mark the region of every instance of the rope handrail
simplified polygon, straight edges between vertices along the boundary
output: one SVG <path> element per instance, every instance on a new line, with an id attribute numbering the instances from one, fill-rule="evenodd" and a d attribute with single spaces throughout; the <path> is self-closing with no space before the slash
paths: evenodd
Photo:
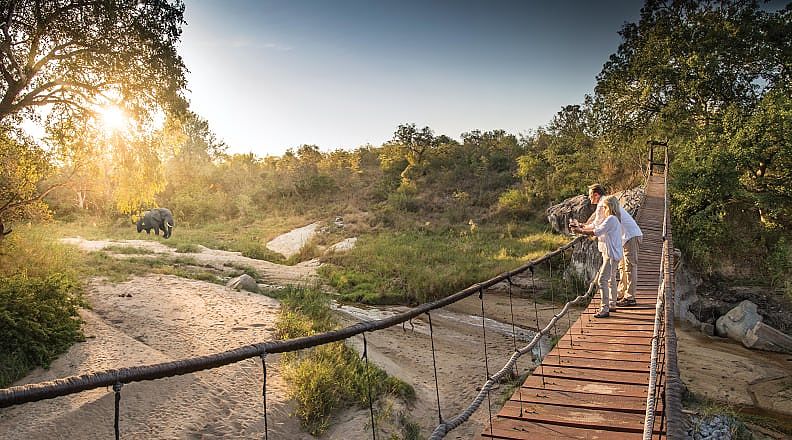
<path id="1" fill-rule="evenodd" d="M 653 434 L 656 414 L 658 376 L 664 371 L 666 375 L 664 407 L 664 417 L 667 422 L 666 437 L 672 439 L 683 438 L 683 433 L 681 419 L 681 402 L 680 383 L 677 361 L 677 352 L 673 310 L 674 306 L 674 296 L 673 277 L 674 267 L 671 260 L 671 226 L 668 195 L 668 168 L 669 160 L 667 143 L 661 145 L 665 147 L 664 155 L 663 186 L 664 191 L 662 236 L 663 244 L 661 255 L 660 274 L 660 281 L 658 289 L 652 344 L 649 382 L 644 423 L 643 440 L 650 440 Z M 665 359 L 663 363 L 658 363 L 660 337 L 665 344 Z"/>
<path id="2" fill-rule="evenodd" d="M 435 301 L 424 304 L 399 314 L 383 319 L 359 323 L 344 328 L 315 335 L 280 341 L 274 341 L 252 344 L 217 353 L 155 364 L 108 370 L 42 382 L 0 389 L 0 408 L 57 397 L 103 387 L 181 375 L 219 367 L 266 354 L 290 352 L 347 339 L 359 334 L 383 329 L 406 322 L 422 314 L 457 302 L 496 284 L 528 270 L 562 253 L 584 238 L 577 237 L 566 244 L 540 257 L 514 269 Z"/>
<path id="3" fill-rule="evenodd" d="M 670 233 L 671 223 L 670 210 L 665 212 L 668 229 L 666 237 L 666 267 L 664 272 L 665 296 L 665 333 L 664 338 L 665 342 L 666 358 L 665 362 L 666 370 L 665 405 L 665 417 L 667 422 L 666 437 L 672 440 L 685 438 L 685 431 L 682 418 L 682 386 L 677 360 L 677 342 L 675 330 L 674 313 L 675 292 L 674 279 L 674 273 L 675 267 L 671 260 L 672 256 L 673 242 L 672 234 Z M 666 164 L 665 179 L 666 200 L 668 200 L 668 167 Z M 668 148 L 665 148 L 665 163 L 669 163 Z"/>
<path id="4" fill-rule="evenodd" d="M 596 284 L 596 278 L 590 284 L 586 293 L 578 296 L 573 300 L 566 303 L 562 310 L 551 319 L 545 327 L 537 332 L 532 340 L 526 345 L 513 353 L 509 359 L 500 370 L 488 378 L 473 401 L 468 406 L 468 407 L 456 416 L 449 420 L 439 424 L 434 430 L 429 438 L 431 440 L 438 440 L 443 438 L 452 430 L 468 420 L 471 415 L 478 409 L 488 395 L 493 385 L 500 382 L 504 375 L 510 372 L 518 359 L 522 356 L 530 352 L 536 344 L 540 341 L 542 336 L 550 333 L 550 329 L 556 324 L 556 322 L 568 312 L 571 306 L 589 298 L 595 290 Z"/>

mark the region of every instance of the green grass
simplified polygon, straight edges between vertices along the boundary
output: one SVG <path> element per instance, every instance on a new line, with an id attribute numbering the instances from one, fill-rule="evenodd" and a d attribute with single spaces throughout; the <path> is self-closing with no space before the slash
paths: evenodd
<path id="1" fill-rule="evenodd" d="M 567 242 L 567 237 L 543 232 L 536 225 L 525 225 L 520 227 L 503 227 L 493 226 L 479 227 L 473 234 L 466 228 L 438 230 L 417 229 L 400 232 L 385 232 L 360 237 L 355 248 L 349 252 L 328 257 L 329 264 L 322 267 L 319 271 L 340 294 L 343 300 L 373 304 L 398 303 L 421 303 L 447 295 L 504 272 L 553 250 Z"/>
<path id="2" fill-rule="evenodd" d="M 383 370 L 370 363 L 366 364 L 355 351 L 342 342 L 336 342 L 285 355 L 283 374 L 289 386 L 289 396 L 296 401 L 295 414 L 305 429 L 313 435 L 321 435 L 329 426 L 334 413 L 350 405 L 356 404 L 363 407 L 368 405 L 368 394 L 370 385 L 372 399 L 376 402 L 381 396 L 388 394 L 408 400 L 414 399 L 415 393 L 411 386 L 386 374 Z M 279 339 L 287 339 L 319 333 L 337 328 L 337 324 L 329 307 L 329 295 L 316 288 L 300 287 L 289 287 L 267 292 L 282 302 L 282 311 L 275 328 Z"/>
<path id="3" fill-rule="evenodd" d="M 137 254 L 141 255 L 146 254 L 153 254 L 154 252 L 150 250 L 143 248 L 134 246 L 114 245 L 105 246 L 105 247 L 101 250 L 117 254 L 121 254 L 132 255 Z"/>
<path id="4" fill-rule="evenodd" d="M 201 250 L 200 246 L 196 244 L 192 243 L 181 243 L 183 244 L 178 244 L 175 249 L 177 253 L 199 253 Z"/>

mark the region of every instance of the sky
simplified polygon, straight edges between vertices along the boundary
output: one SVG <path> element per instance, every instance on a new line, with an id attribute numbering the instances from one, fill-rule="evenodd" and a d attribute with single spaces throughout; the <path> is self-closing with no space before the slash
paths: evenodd
<path id="1" fill-rule="evenodd" d="M 581 103 L 585 94 L 593 92 L 596 76 L 622 40 L 617 33 L 624 23 L 637 21 L 642 3 L 636 0 L 566 1 L 425 1 L 187 0 L 185 14 L 186 22 L 179 50 L 189 71 L 187 96 L 193 110 L 208 121 L 213 131 L 228 145 L 230 153 L 254 153 L 259 156 L 282 154 L 286 149 L 314 143 L 323 151 L 355 148 L 366 144 L 379 145 L 391 139 L 398 124 L 413 123 L 457 139 L 467 131 L 501 129 L 514 134 L 527 133 L 549 122 L 564 105 Z"/>

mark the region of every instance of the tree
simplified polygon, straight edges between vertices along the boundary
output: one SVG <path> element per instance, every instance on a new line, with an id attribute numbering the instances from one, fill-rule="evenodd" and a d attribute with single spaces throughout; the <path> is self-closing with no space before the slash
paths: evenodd
<path id="1" fill-rule="evenodd" d="M 743 259 L 739 252 L 756 254 L 755 246 L 764 243 L 768 229 L 780 225 L 789 228 L 790 179 L 789 168 L 789 100 L 792 82 L 792 3 L 779 11 L 764 10 L 752 0 L 648 0 L 642 9 L 639 22 L 626 24 L 621 30 L 622 42 L 598 75 L 592 104 L 601 140 L 609 140 L 622 157 L 645 151 L 644 141 L 653 136 L 669 139 L 674 159 L 672 187 L 672 213 L 680 245 L 704 263 L 710 256 L 722 261 L 728 257 L 723 251 L 735 252 L 735 260 Z M 737 243 L 738 235 L 750 238 L 748 245 L 723 246 L 724 243 Z"/>
<path id="2" fill-rule="evenodd" d="M 414 123 L 399 125 L 394 133 L 393 143 L 401 146 L 405 151 L 404 156 L 408 163 L 401 175 L 403 188 L 413 184 L 419 167 L 422 163 L 427 150 L 438 145 L 439 141 L 434 135 L 433 131 L 427 126 L 419 130 Z"/>
<path id="3" fill-rule="evenodd" d="M 36 157 L 41 170 L 51 166 L 51 160 L 72 164 L 73 172 L 79 169 L 78 162 L 92 159 L 84 150 L 85 142 L 71 142 L 51 146 L 56 154 L 41 155 L 41 146 L 17 134 L 19 123 L 26 117 L 47 126 L 51 137 L 57 137 L 65 121 L 90 124 L 100 106 L 110 104 L 120 107 L 139 124 L 138 130 L 141 134 L 149 130 L 152 114 L 163 111 L 182 111 L 186 104 L 180 94 L 185 86 L 185 67 L 176 50 L 182 27 L 184 6 L 180 0 L 5 0 L 0 3 L 0 128 L 3 144 L 20 153 L 10 157 L 6 169 L 28 169 L 31 162 L 21 163 L 23 158 Z M 66 182 L 61 181 L 42 188 L 36 186 L 43 173 L 30 171 L 6 182 L 0 207 L 0 219 L 16 216 L 25 205 L 40 202 L 45 195 Z M 141 142 L 146 136 L 135 138 L 135 148 L 156 148 L 153 142 Z M 131 154 L 117 153 L 127 158 L 133 155 L 150 155 L 139 150 Z M 130 153 L 130 144 L 118 146 Z M 82 146 L 75 151 L 68 146 Z"/>
<path id="4" fill-rule="evenodd" d="M 93 106 L 116 100 L 137 117 L 145 117 L 152 109 L 164 106 L 179 106 L 183 104 L 179 94 L 185 86 L 185 66 L 176 51 L 176 44 L 180 38 L 184 7 L 182 1 L 156 0 L 67 0 L 5 0 L 0 8 L 0 122 L 18 121 L 21 115 L 32 115 L 34 108 L 51 105 L 55 113 L 67 112 L 90 113 Z"/>
<path id="5" fill-rule="evenodd" d="M 12 220 L 38 213 L 46 212 L 46 208 L 41 200 L 55 188 L 53 187 L 41 193 L 37 186 L 37 182 L 48 176 L 52 171 L 52 166 L 49 153 L 34 143 L 28 138 L 14 138 L 8 133 L 0 132 L 0 228 L 3 224 L 3 220 Z"/>

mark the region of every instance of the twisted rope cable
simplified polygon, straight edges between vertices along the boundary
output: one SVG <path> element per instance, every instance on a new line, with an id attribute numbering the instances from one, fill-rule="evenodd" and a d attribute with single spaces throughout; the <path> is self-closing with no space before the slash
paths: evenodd
<path id="1" fill-rule="evenodd" d="M 542 337 L 550 333 L 550 330 L 556 322 L 568 312 L 572 305 L 579 303 L 589 298 L 596 284 L 592 281 L 589 286 L 589 288 L 585 294 L 577 296 L 574 300 L 567 302 L 560 312 L 554 316 L 543 329 L 539 330 L 531 341 L 526 345 L 515 352 L 501 369 L 490 377 L 484 384 L 477 395 L 468 407 L 459 414 L 451 419 L 441 423 L 436 427 L 429 438 L 431 440 L 436 440 L 443 439 L 449 432 L 468 420 L 471 415 L 479 408 L 493 386 L 510 371 L 516 363 L 518 358 L 530 352 L 538 344 Z"/>
<path id="2" fill-rule="evenodd" d="M 656 305 L 656 309 L 653 332 L 651 344 L 650 371 L 644 423 L 643 440 L 651 440 L 655 418 L 658 370 L 658 357 L 660 333 L 663 321 L 664 299 L 665 283 L 661 274 L 658 289 Z M 661 272 L 664 265 L 664 258 L 666 251 L 665 245 L 662 250 L 661 263 Z"/>

